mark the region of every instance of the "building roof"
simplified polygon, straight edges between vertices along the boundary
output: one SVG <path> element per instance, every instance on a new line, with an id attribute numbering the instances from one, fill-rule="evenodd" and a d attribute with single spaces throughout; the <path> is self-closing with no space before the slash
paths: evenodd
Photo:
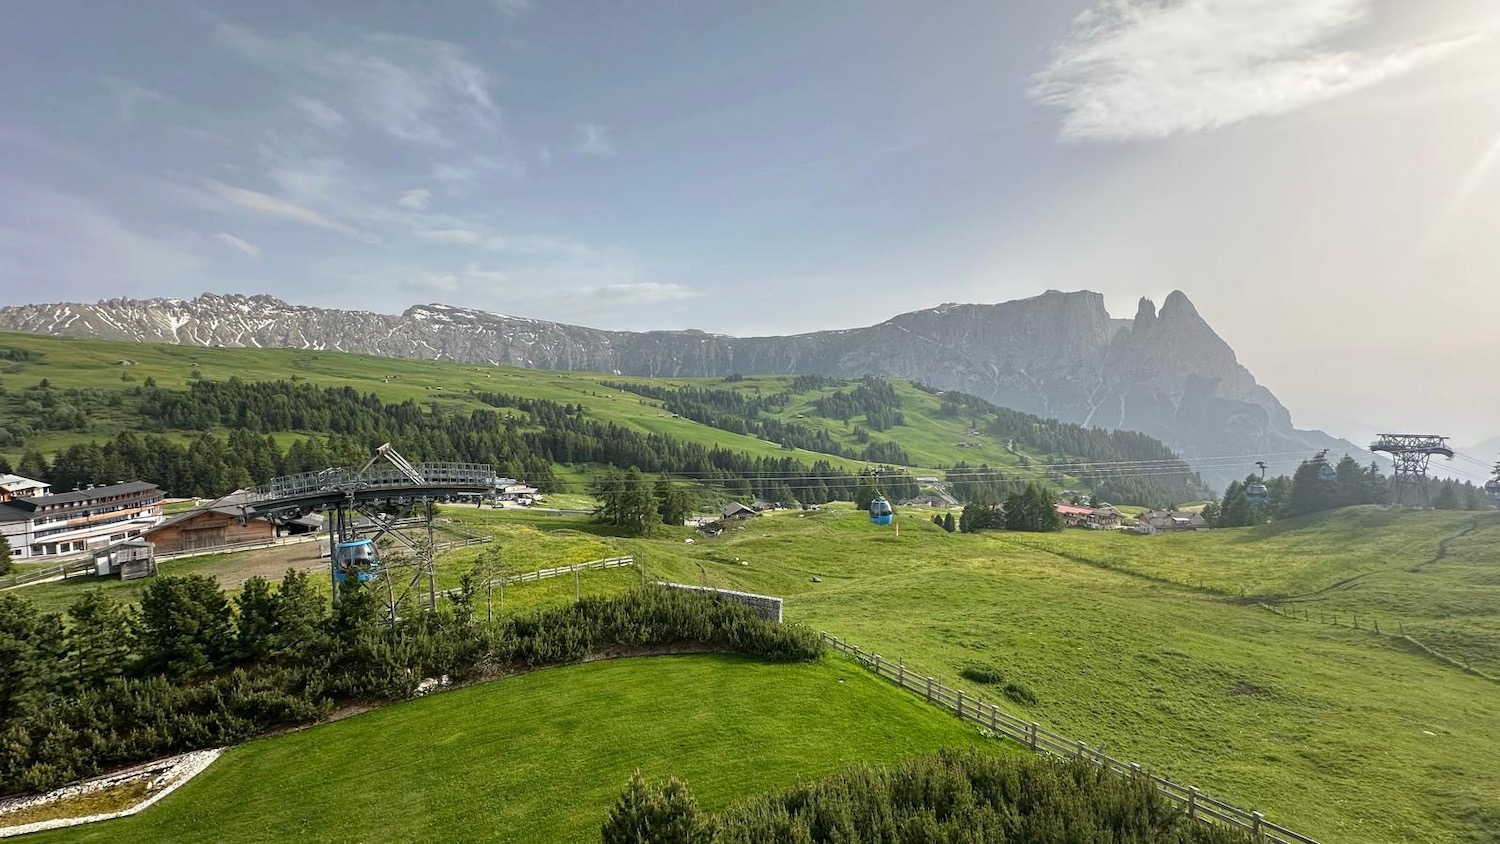
<path id="1" fill-rule="evenodd" d="M 157 485 L 142 481 L 131 481 L 123 483 L 43 496 L 19 498 L 15 500 L 31 509 L 62 504 L 81 503 L 105 497 L 145 493 L 159 490 Z"/>
<path id="2" fill-rule="evenodd" d="M 753 509 L 737 502 L 732 502 L 725 505 L 721 510 L 722 516 L 727 517 L 742 513 L 756 513 Z"/>
<path id="3" fill-rule="evenodd" d="M 34 514 L 29 510 L 17 507 L 10 504 L 0 504 L 0 523 L 5 523 L 29 521 L 33 518 Z"/>
<path id="4" fill-rule="evenodd" d="M 213 513 L 238 518 L 245 514 L 242 508 L 248 501 L 248 493 L 244 490 L 239 490 L 196 508 L 175 514 L 152 527 L 149 532 L 153 532 L 188 521 L 195 517 L 208 513 Z"/>
<path id="5" fill-rule="evenodd" d="M 1094 513 L 1093 508 L 1061 504 L 1056 504 L 1055 507 L 1058 513 L 1064 515 L 1090 515 Z"/>
<path id="6" fill-rule="evenodd" d="M 10 473 L 0 473 L 0 486 L 7 489 L 20 488 L 48 487 L 51 485 L 46 482 L 36 480 Z"/>

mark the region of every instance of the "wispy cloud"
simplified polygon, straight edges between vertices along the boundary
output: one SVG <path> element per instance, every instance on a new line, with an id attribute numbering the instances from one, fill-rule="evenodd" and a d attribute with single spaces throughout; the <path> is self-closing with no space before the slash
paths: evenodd
<path id="1" fill-rule="evenodd" d="M 259 259 L 263 251 L 258 247 L 232 234 L 221 232 L 211 236 L 216 240 L 230 248 L 255 259 Z"/>
<path id="2" fill-rule="evenodd" d="M 229 185 L 213 180 L 203 180 L 202 185 L 214 197 L 232 206 L 245 210 L 335 232 L 353 237 L 363 237 L 359 231 L 348 225 L 331 219 L 316 211 L 264 193 Z"/>
<path id="3" fill-rule="evenodd" d="M 611 156 L 616 154 L 616 150 L 608 128 L 599 124 L 585 123 L 577 126 L 575 131 L 576 137 L 570 148 L 575 154 L 591 156 Z"/>
<path id="4" fill-rule="evenodd" d="M 1334 49 L 1332 41 L 1367 21 L 1376 0 L 1219 0 L 1215 2 L 1163 2 L 1159 0 L 1107 0 L 1077 17 L 1070 38 L 1054 50 L 1049 65 L 1035 76 L 1030 94 L 1036 102 L 1063 110 L 1062 139 L 1077 141 L 1114 141 L 1161 138 L 1217 128 L 1258 117 L 1286 113 L 1355 92 L 1440 59 L 1477 39 L 1475 34 L 1425 42 L 1410 42 L 1364 52 Z"/>
<path id="5" fill-rule="evenodd" d="M 554 297 L 558 302 L 587 303 L 589 311 L 600 311 L 616 306 L 629 306 L 658 304 L 701 297 L 701 292 L 679 284 L 654 282 L 632 282 L 593 286 L 567 292 Z"/>
<path id="6" fill-rule="evenodd" d="M 533 10 L 535 4 L 530 0 L 490 0 L 496 10 L 506 17 L 513 18 L 521 16 Z"/>
<path id="7" fill-rule="evenodd" d="M 434 243 L 472 245 L 482 245 L 486 239 L 484 234 L 474 230 L 458 228 L 443 228 L 439 229 L 417 229 L 412 232 L 413 236 L 419 240 Z"/>
<path id="8" fill-rule="evenodd" d="M 419 211 L 427 208 L 432 196 L 431 191 L 426 189 L 412 189 L 403 192 L 397 202 L 400 207 Z"/>
<path id="9" fill-rule="evenodd" d="M 303 117 L 315 125 L 325 129 L 339 129 L 347 123 L 347 119 L 338 111 L 327 103 L 319 99 L 302 96 L 294 96 L 291 103 Z"/>
<path id="10" fill-rule="evenodd" d="M 245 26 L 224 24 L 215 29 L 215 39 L 235 55 L 279 75 L 298 88 L 298 97 L 335 103 L 340 113 L 400 141 L 437 146 L 455 146 L 460 138 L 499 131 L 499 111 L 491 97 L 492 80 L 486 69 L 469 59 L 463 48 L 449 42 L 388 34 L 372 34 L 357 39 L 321 40 L 305 34 L 273 39 Z"/>
<path id="11" fill-rule="evenodd" d="M 445 293 L 460 292 L 473 293 L 475 289 L 506 283 L 510 279 L 504 271 L 487 269 L 473 262 L 464 265 L 462 269 L 455 272 L 440 272 L 424 271 L 419 273 L 413 278 L 404 280 L 399 286 L 412 291 Z"/>
<path id="12" fill-rule="evenodd" d="M 412 236 L 418 240 L 430 243 L 471 246 L 490 251 L 529 256 L 548 255 L 581 258 L 593 255 L 594 251 L 588 245 L 565 237 L 531 234 L 513 235 L 490 233 L 477 228 L 456 226 L 417 228 L 411 231 Z"/>
<path id="13" fill-rule="evenodd" d="M 134 120 L 139 112 L 141 106 L 146 103 L 167 103 L 172 99 L 163 92 L 135 81 L 115 76 L 104 76 L 101 80 L 105 86 L 116 99 L 123 117 L 127 120 Z"/>

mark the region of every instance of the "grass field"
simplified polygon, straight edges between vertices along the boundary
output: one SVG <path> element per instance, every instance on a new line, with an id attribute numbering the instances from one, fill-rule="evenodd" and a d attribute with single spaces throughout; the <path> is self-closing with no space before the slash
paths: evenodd
<path id="1" fill-rule="evenodd" d="M 739 798 L 816 776 L 856 761 L 889 761 L 947 746 L 980 744 L 1005 753 L 1005 746 L 840 659 L 800 665 L 771 665 L 737 657 L 693 656 L 628 659 L 547 670 L 400 704 L 343 721 L 234 748 L 196 779 L 138 817 L 27 838 L 42 841 L 437 841 L 576 842 L 594 840 L 610 807 L 636 767 L 653 779 L 675 773 L 688 780 L 704 809 L 716 810 Z"/>
<path id="2" fill-rule="evenodd" d="M 685 543 L 685 529 L 647 540 L 618 538 L 585 519 L 532 512 L 447 510 L 469 527 L 494 533 L 514 571 L 625 553 L 634 554 L 647 577 L 784 595 L 787 619 L 808 623 L 994 701 L 999 694 L 958 677 L 964 667 L 990 666 L 1036 694 L 1034 706 L 1004 700 L 1001 706 L 1065 733 L 1327 841 L 1492 843 L 1500 826 L 1500 685 L 1462 669 L 1495 670 L 1494 631 L 1500 628 L 1500 514 L 1422 513 L 1356 508 L 1258 528 L 1156 537 L 1101 532 L 946 534 L 931 524 L 928 512 L 905 508 L 898 514 L 899 538 L 844 506 L 814 512 L 786 511 L 763 516 L 719 538 Z M 507 589 L 506 611 L 573 599 L 571 577 Z M 579 580 L 586 595 L 625 591 L 641 577 L 629 569 L 587 573 Z M 1267 612 L 1261 600 L 1312 611 L 1307 621 Z M 466 564 L 461 551 L 441 563 L 445 578 L 455 576 Z M 1343 617 L 1341 625 L 1317 623 L 1318 610 Z"/>
<path id="3" fill-rule="evenodd" d="M 1368 569 L 1374 572 L 1337 594 L 1342 606 L 1375 616 L 1395 608 L 1407 569 L 1447 548 L 1445 562 L 1423 567 L 1420 598 L 1407 594 L 1400 605 L 1471 609 L 1445 618 L 1455 634 L 1477 644 L 1500 615 L 1500 603 L 1486 596 L 1500 572 L 1500 559 L 1485 550 L 1500 534 L 1500 518 L 1440 513 L 1393 513 L 1367 507 L 1265 528 L 1157 538 L 1079 531 L 1051 535 L 942 533 L 921 512 L 903 511 L 899 539 L 848 511 L 775 513 L 714 541 L 606 540 L 640 560 L 649 576 L 785 595 L 787 617 L 838 634 L 863 647 L 941 674 L 946 681 L 995 700 L 995 691 L 958 679 L 965 666 L 992 666 L 1036 692 L 1036 705 L 1003 704 L 1048 726 L 1332 842 L 1491 841 L 1500 824 L 1500 695 L 1497 685 L 1421 652 L 1390 632 L 1295 621 L 1240 601 L 1234 573 L 1243 567 L 1247 593 L 1322 589 Z M 583 528 L 530 517 L 537 530 Z M 1393 578 L 1391 588 L 1374 588 L 1384 575 Z M 1239 548 L 1257 548 L 1253 564 Z"/>

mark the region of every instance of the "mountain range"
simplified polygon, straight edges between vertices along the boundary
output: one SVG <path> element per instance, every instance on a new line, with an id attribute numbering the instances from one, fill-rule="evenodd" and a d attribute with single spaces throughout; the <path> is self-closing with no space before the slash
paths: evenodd
<path id="1" fill-rule="evenodd" d="M 793 335 L 739 338 L 693 330 L 634 332 L 609 331 L 436 304 L 414 306 L 398 315 L 297 306 L 270 296 L 204 294 L 193 299 L 111 299 L 92 304 L 34 304 L 0 308 L 0 329 L 44 334 L 208 346 L 319 349 L 387 356 L 666 377 L 784 374 L 817 374 L 842 377 L 873 375 L 917 380 L 936 388 L 971 393 L 1003 406 L 1086 425 L 1140 431 L 1163 440 L 1199 468 L 1205 479 L 1219 485 L 1247 473 L 1256 459 L 1328 450 L 1373 459 L 1364 449 L 1320 431 L 1296 429 L 1288 410 L 1256 380 L 1181 291 L 1170 294 L 1160 308 L 1143 298 L 1133 319 L 1112 319 L 1099 293 L 1048 291 L 1036 297 L 995 304 L 952 304 L 901 314 L 874 326 Z"/>

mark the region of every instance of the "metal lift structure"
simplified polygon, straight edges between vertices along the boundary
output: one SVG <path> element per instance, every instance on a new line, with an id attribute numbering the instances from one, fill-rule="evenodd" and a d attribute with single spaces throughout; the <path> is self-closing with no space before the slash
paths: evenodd
<path id="1" fill-rule="evenodd" d="M 414 464 L 405 459 L 389 442 L 380 446 L 360 468 L 336 468 L 275 478 L 268 484 L 247 490 L 240 518 L 265 517 L 277 522 L 323 511 L 329 532 L 330 573 L 335 603 L 342 583 L 339 555 L 340 547 L 389 539 L 406 547 L 410 554 L 358 561 L 365 567 L 358 580 L 383 582 L 391 618 L 414 592 L 429 610 L 436 606 L 433 523 L 435 504 L 494 495 L 499 478 L 490 464 L 436 462 Z"/>
<path id="2" fill-rule="evenodd" d="M 1430 507 L 1427 483 L 1427 469 L 1432 455 L 1440 455 L 1452 459 L 1455 452 L 1446 445 L 1447 437 L 1428 434 L 1379 434 L 1376 442 L 1371 444 L 1370 451 L 1389 453 L 1394 463 L 1391 503 L 1398 506 Z"/>

